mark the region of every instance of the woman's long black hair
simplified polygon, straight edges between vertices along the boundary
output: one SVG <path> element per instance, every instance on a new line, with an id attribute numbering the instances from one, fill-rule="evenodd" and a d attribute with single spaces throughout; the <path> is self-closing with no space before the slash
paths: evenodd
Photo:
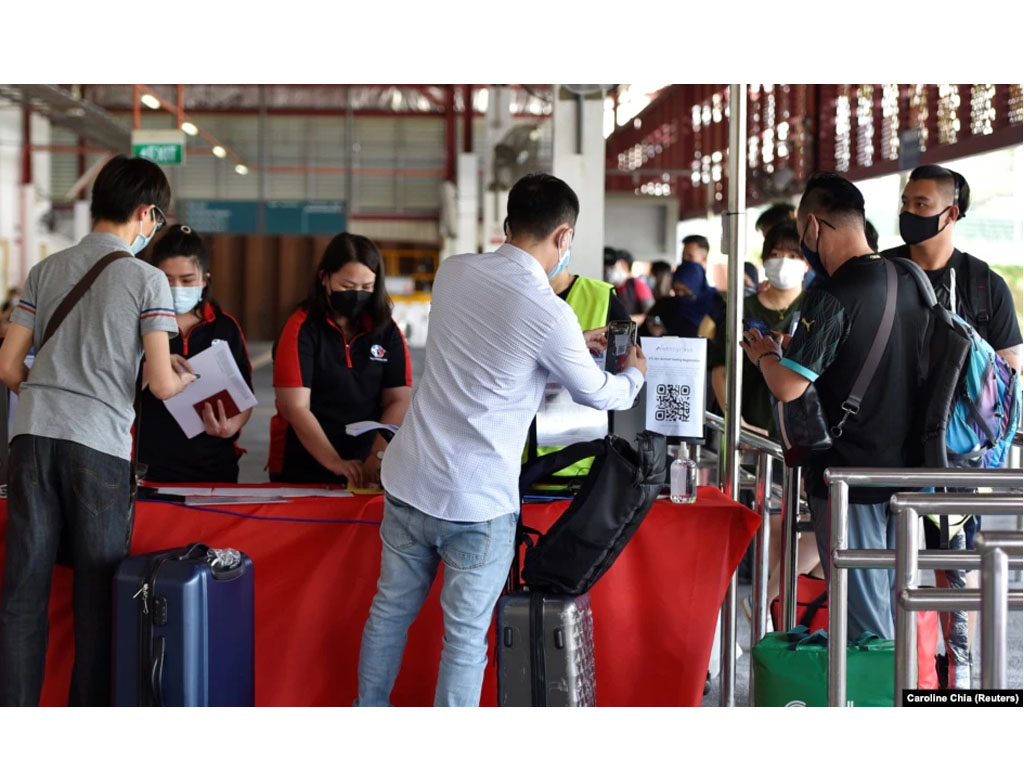
<path id="1" fill-rule="evenodd" d="M 363 236 L 343 232 L 332 239 L 325 250 L 313 278 L 308 295 L 302 306 L 311 315 L 319 319 L 326 319 L 329 308 L 323 278 L 334 274 L 347 264 L 353 262 L 361 263 L 373 271 L 376 277 L 369 308 L 365 311 L 371 318 L 375 329 L 384 326 L 391 318 L 392 303 L 385 289 L 383 258 L 378 248 L 370 239 Z"/>

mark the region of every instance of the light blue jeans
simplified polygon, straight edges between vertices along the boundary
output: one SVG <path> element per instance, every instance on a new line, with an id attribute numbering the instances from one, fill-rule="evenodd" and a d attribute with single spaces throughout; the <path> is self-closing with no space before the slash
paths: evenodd
<path id="1" fill-rule="evenodd" d="M 358 669 L 358 706 L 386 706 L 400 668 L 409 626 L 415 620 L 434 580 L 438 566 L 443 560 L 445 567 L 441 601 L 444 617 L 443 645 L 434 706 L 478 706 L 487 657 L 488 632 L 496 602 L 507 579 L 514 551 L 516 514 L 505 514 L 482 523 L 460 523 L 435 518 L 388 495 L 385 499 L 384 514 L 380 532 L 382 543 L 381 570 L 377 589 L 363 633 Z"/>

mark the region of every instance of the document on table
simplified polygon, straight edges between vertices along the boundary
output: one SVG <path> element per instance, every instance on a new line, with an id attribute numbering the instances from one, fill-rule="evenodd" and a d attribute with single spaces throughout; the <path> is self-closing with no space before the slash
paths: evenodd
<path id="1" fill-rule="evenodd" d="M 646 428 L 662 435 L 689 438 L 703 438 L 706 394 L 706 372 L 707 340 L 702 338 L 659 337 L 643 337 L 641 341 L 643 350 L 648 359 Z"/>
<path id="2" fill-rule="evenodd" d="M 352 497 L 352 492 L 338 489 L 281 487 L 277 486 L 249 487 L 232 485 L 219 487 L 201 486 L 160 486 L 155 489 L 158 493 L 188 497 L 223 498 L 243 497 L 257 499 L 300 498 L 311 497 Z"/>
<path id="3" fill-rule="evenodd" d="M 216 402 L 224 403 L 226 414 L 230 417 L 255 406 L 258 402 L 242 377 L 229 346 L 226 342 L 214 342 L 209 348 L 188 359 L 199 378 L 188 385 L 184 391 L 163 402 L 189 439 L 205 432 L 201 414 L 205 403 L 210 402 L 217 414 Z"/>
<path id="4" fill-rule="evenodd" d="M 608 432 L 608 412 L 576 403 L 566 389 L 555 380 L 550 379 L 546 382 L 544 394 L 536 419 L 537 442 L 539 446 L 567 446 L 574 443 L 603 438 Z"/>

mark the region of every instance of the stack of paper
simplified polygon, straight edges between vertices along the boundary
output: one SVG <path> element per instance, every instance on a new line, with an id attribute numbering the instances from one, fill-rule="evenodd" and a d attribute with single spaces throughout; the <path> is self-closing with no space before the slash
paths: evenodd
<path id="1" fill-rule="evenodd" d="M 373 430 L 383 429 L 388 430 L 393 433 L 397 433 L 399 427 L 395 425 L 381 423 L 374 421 L 360 421 L 346 425 L 346 433 L 351 436 L 357 436 Z"/>
<path id="2" fill-rule="evenodd" d="M 219 415 L 217 407 L 218 400 L 223 403 L 228 418 L 255 406 L 258 402 L 243 378 L 227 343 L 212 343 L 209 348 L 188 359 L 199 378 L 188 385 L 184 391 L 163 402 L 189 439 L 193 438 L 205 431 L 201 416 L 204 405 L 208 402 L 213 406 L 215 415 Z"/>

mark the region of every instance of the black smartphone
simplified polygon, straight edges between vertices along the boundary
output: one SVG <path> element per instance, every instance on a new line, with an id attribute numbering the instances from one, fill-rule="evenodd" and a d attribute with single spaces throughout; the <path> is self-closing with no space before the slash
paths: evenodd
<path id="1" fill-rule="evenodd" d="M 771 335 L 771 331 L 763 320 L 756 318 L 743 318 L 743 326 L 744 332 L 753 328 L 758 330 L 764 338 Z"/>
<path id="2" fill-rule="evenodd" d="M 629 348 L 636 345 L 637 331 L 636 323 L 632 321 L 617 321 L 609 324 L 606 336 L 608 344 L 606 370 L 615 373 L 620 373 L 624 370 L 628 356 Z"/>

